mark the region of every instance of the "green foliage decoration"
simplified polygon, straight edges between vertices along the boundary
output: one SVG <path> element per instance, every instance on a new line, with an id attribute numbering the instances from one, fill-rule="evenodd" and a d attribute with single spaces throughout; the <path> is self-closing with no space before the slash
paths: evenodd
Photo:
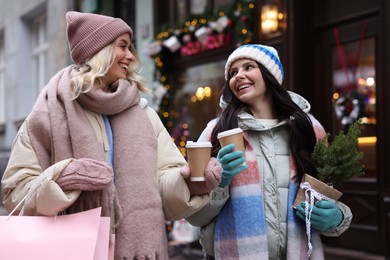
<path id="1" fill-rule="evenodd" d="M 361 162 L 361 158 L 363 157 L 363 153 L 359 151 L 357 146 L 358 138 L 361 132 L 360 125 L 361 120 L 357 120 L 350 127 L 346 134 L 341 130 L 335 137 L 334 141 L 329 144 L 328 139 L 330 135 L 329 133 L 315 145 L 314 150 L 312 154 L 312 158 L 316 166 L 318 172 L 317 179 L 323 182 L 334 186 L 338 186 L 344 182 L 356 176 L 360 176 L 364 175 L 364 166 Z"/>

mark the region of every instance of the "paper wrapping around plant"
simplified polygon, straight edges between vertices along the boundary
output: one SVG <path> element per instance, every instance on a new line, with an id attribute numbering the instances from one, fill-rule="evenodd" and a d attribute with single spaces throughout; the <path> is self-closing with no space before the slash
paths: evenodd
<path id="1" fill-rule="evenodd" d="M 293 206 L 294 208 L 303 202 L 305 202 L 305 216 L 306 232 L 308 240 L 308 254 L 309 259 L 312 252 L 311 235 L 311 215 L 313 207 L 316 201 L 321 200 L 326 200 L 330 201 L 334 203 L 336 201 L 342 196 L 341 192 L 328 185 L 317 179 L 305 173 L 296 196 Z"/>
<path id="2" fill-rule="evenodd" d="M 302 183 L 307 182 L 309 183 L 312 189 L 316 191 L 316 192 L 336 201 L 342 196 L 342 193 L 325 183 L 307 174 L 305 174 L 302 180 Z M 294 202 L 293 205 L 294 208 L 298 205 L 306 200 L 305 194 L 305 190 L 301 188 L 299 188 Z"/>

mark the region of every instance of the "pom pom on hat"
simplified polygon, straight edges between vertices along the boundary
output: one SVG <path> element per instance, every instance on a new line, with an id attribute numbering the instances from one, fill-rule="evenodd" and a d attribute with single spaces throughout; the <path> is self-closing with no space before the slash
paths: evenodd
<path id="1" fill-rule="evenodd" d="M 124 33 L 129 33 L 131 39 L 133 35 L 132 29 L 121 19 L 97 14 L 87 13 L 83 13 L 72 11 L 66 12 L 67 32 L 67 36 L 71 57 L 74 63 L 79 65 L 85 63 L 85 61 L 92 57 L 102 49 L 111 43 Z"/>
<path id="2" fill-rule="evenodd" d="M 276 50 L 272 47 L 264 45 L 256 44 L 250 44 L 246 45 L 243 45 L 237 48 L 228 58 L 227 62 L 225 66 L 225 79 L 228 80 L 229 78 L 229 72 L 230 68 L 234 61 L 243 58 L 248 58 L 253 60 L 263 65 L 275 78 L 281 85 L 283 81 L 284 75 L 283 67 L 281 63 Z"/>

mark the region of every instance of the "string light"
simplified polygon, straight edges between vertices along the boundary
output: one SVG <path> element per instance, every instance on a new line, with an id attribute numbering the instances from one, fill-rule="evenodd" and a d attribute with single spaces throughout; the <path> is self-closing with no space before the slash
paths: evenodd
<path id="1" fill-rule="evenodd" d="M 168 76 L 164 75 L 160 77 L 160 82 L 164 83 L 167 79 L 167 77 Z"/>
<path id="2" fill-rule="evenodd" d="M 191 98 L 191 101 L 194 102 L 201 101 L 205 99 L 205 98 L 209 98 L 212 94 L 212 89 L 208 86 L 204 86 L 206 87 L 198 87 L 195 93 Z"/>
<path id="3" fill-rule="evenodd" d="M 230 37 L 238 40 L 237 44 L 247 44 L 252 42 L 253 34 L 251 26 L 252 26 L 253 12 L 255 7 L 254 0 L 239 0 L 223 9 L 217 11 L 215 17 L 209 17 L 209 12 L 195 17 L 191 17 L 180 26 L 167 28 L 156 34 L 156 41 L 163 42 L 173 36 L 177 37 L 180 43 L 186 43 L 188 40 L 192 42 L 201 41 L 194 33 L 203 27 L 207 29 L 206 33 L 209 34 L 212 29 L 214 38 L 219 37 L 223 37 L 225 43 L 225 37 Z M 168 91 L 162 99 L 159 114 L 168 131 L 173 135 L 173 139 L 184 157 L 186 154 L 185 144 L 188 138 L 190 131 L 186 122 L 178 122 L 178 120 L 183 120 L 181 111 L 177 111 L 176 105 L 173 106 L 169 104 L 175 99 L 175 87 L 166 83 L 170 82 L 169 77 L 170 73 L 165 61 L 174 57 L 169 55 L 169 51 L 161 50 L 153 54 L 155 69 L 159 71 L 160 75 L 158 79 Z M 210 98 L 213 94 L 211 86 L 199 86 L 190 98 L 191 102 L 204 102 Z M 212 44 L 208 44 L 214 48 L 219 48 Z M 225 27 L 232 29 L 224 30 Z M 194 56 L 197 52 L 190 54 Z M 217 30 L 222 27 L 222 30 Z"/>

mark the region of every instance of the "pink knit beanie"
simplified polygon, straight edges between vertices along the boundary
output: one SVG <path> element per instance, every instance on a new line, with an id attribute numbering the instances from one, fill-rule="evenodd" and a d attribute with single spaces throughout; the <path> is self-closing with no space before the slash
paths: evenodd
<path id="1" fill-rule="evenodd" d="M 68 43 L 72 59 L 75 64 L 84 64 L 86 60 L 92 57 L 103 48 L 113 42 L 116 38 L 125 33 L 129 33 L 131 39 L 133 35 L 132 29 L 121 19 L 97 14 L 75 12 L 74 10 L 66 13 Z"/>

